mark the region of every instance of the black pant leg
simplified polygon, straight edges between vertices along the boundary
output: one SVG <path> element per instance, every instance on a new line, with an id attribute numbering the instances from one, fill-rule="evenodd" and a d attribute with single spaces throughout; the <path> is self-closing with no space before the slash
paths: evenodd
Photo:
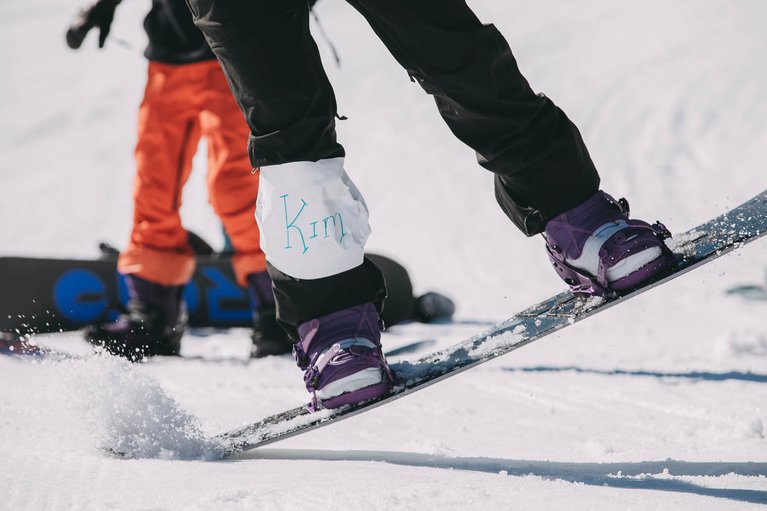
<path id="1" fill-rule="evenodd" d="M 249 152 L 254 167 L 299 161 L 311 161 L 344 156 L 344 150 L 336 140 L 335 124 L 336 102 L 332 88 L 324 71 L 317 48 L 309 32 L 308 6 L 306 0 L 187 0 L 195 20 L 221 64 L 237 101 L 250 127 Z M 293 338 L 297 338 L 297 326 L 306 321 L 347 307 L 372 302 L 381 310 L 386 293 L 383 277 L 376 265 L 367 259 L 359 267 L 326 278 L 309 280 L 296 279 L 281 272 L 268 263 L 267 268 L 273 281 L 278 317 Z"/>
<path id="2" fill-rule="evenodd" d="M 294 339 L 298 339 L 297 326 L 309 320 L 360 304 L 373 303 L 379 312 L 382 312 L 387 294 L 384 278 L 381 271 L 367 256 L 362 265 L 339 274 L 319 279 L 306 280 L 294 278 L 279 271 L 267 262 L 267 269 L 273 281 L 278 318 L 283 326 Z"/>
<path id="3" fill-rule="evenodd" d="M 496 196 L 501 207 L 515 224 L 529 236 L 541 232 L 548 219 L 581 203 L 598 189 L 599 178 L 578 129 L 553 102 L 544 96 L 535 94 L 521 73 L 506 41 L 493 25 L 483 25 L 462 0 L 346 0 L 364 16 L 392 54 L 435 100 L 440 113 L 454 134 L 477 152 L 479 164 L 496 174 Z"/>
<path id="4" fill-rule="evenodd" d="M 335 127 L 336 102 L 333 90 L 323 68 L 317 47 L 309 31 L 309 12 L 307 0 L 187 0 L 194 17 L 196 26 L 201 29 L 226 74 L 229 84 L 250 127 L 249 152 L 252 165 L 256 167 L 298 161 L 309 161 L 344 156 L 343 147 L 337 142 Z"/>

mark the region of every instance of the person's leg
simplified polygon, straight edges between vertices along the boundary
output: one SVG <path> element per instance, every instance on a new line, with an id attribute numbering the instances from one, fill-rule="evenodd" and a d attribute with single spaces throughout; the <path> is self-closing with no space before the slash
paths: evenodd
<path id="1" fill-rule="evenodd" d="M 381 352 L 379 309 L 385 294 L 383 279 L 374 264 L 364 259 L 364 245 L 369 233 L 367 208 L 362 197 L 343 169 L 343 149 L 336 141 L 334 122 L 335 99 L 310 32 L 307 0 L 253 0 L 249 2 L 215 2 L 211 0 L 187 0 L 197 23 L 220 62 L 251 131 L 249 146 L 252 166 L 261 168 L 256 214 L 261 232 L 261 246 L 267 257 L 269 274 L 273 278 L 278 317 L 298 341 L 294 349 L 314 405 L 331 407 L 374 397 L 388 390 L 392 378 Z"/>
<path id="2" fill-rule="evenodd" d="M 137 170 L 134 185 L 134 224 L 129 244 L 118 259 L 118 270 L 126 276 L 129 298 L 128 313 L 114 323 L 92 326 L 86 329 L 85 336 L 92 343 L 103 346 L 109 352 L 135 360 L 147 355 L 177 355 L 186 323 L 186 316 L 182 300 L 182 287 L 193 275 L 195 260 L 179 215 L 182 190 L 191 170 L 191 163 L 201 134 L 193 103 L 199 80 L 191 67 L 150 63 L 145 95 L 139 111 L 138 140 L 135 151 Z"/>
<path id="3" fill-rule="evenodd" d="M 252 167 L 260 167 L 262 209 L 261 244 L 266 253 L 269 272 L 274 282 L 279 319 L 295 339 L 299 324 L 344 308 L 367 303 L 382 304 L 385 292 L 382 278 L 375 265 L 362 259 L 362 245 L 366 236 L 367 214 L 364 202 L 343 171 L 344 150 L 336 140 L 335 127 L 336 101 L 309 30 L 308 6 L 305 0 L 285 0 L 278 2 L 262 0 L 235 3 L 206 0 L 188 0 L 197 25 L 203 32 L 222 66 L 230 86 L 250 128 L 249 150 Z M 355 241 L 354 250 L 341 250 L 337 257 L 349 259 L 339 266 L 326 268 L 312 258 L 322 258 L 325 249 L 317 245 L 309 251 L 304 248 L 326 238 L 325 225 L 332 230 L 331 219 L 339 210 L 322 199 L 325 186 L 338 187 L 334 192 L 343 201 L 342 207 L 360 213 L 355 220 L 358 232 L 344 238 L 344 244 Z M 300 253 L 299 266 L 315 270 L 310 277 L 281 260 Z M 348 221 L 344 229 L 353 227 Z"/>
<path id="4" fill-rule="evenodd" d="M 482 24 L 463 0 L 347 0 L 364 16 L 395 58 L 435 101 L 440 114 L 453 133 L 476 152 L 480 164 L 496 174 L 498 200 L 510 219 L 528 236 L 541 232 L 548 219 L 582 202 L 598 189 L 599 178 L 577 128 L 551 100 L 535 93 L 521 73 L 506 41 L 494 26 Z"/>
<path id="5" fill-rule="evenodd" d="M 195 261 L 180 215 L 182 191 L 191 171 L 193 158 L 200 140 L 200 127 L 193 101 L 200 84 L 193 65 L 174 66 L 151 62 L 144 98 L 139 110 L 137 143 L 135 153 L 137 171 L 134 181 L 134 219 L 129 244 L 119 257 L 118 269 L 121 273 L 136 275 L 146 280 L 169 286 L 186 284 L 194 273 Z"/>
<path id="6" fill-rule="evenodd" d="M 253 168 L 299 161 L 314 161 L 345 156 L 344 150 L 336 140 L 334 117 L 336 113 L 336 99 L 323 68 L 316 45 L 308 29 L 308 6 L 305 0 L 226 2 L 211 0 L 188 0 L 197 25 L 202 31 L 219 60 L 251 131 L 249 150 Z"/>
<path id="7" fill-rule="evenodd" d="M 544 232 L 550 256 L 559 275 L 577 292 L 602 294 L 629 289 L 659 274 L 670 264 L 669 252 L 661 240 L 667 233 L 664 227 L 628 219 L 628 212 L 605 194 L 598 191 L 599 177 L 578 129 L 550 99 L 533 91 L 521 73 L 506 41 L 494 26 L 482 24 L 462 0 L 347 0 L 364 16 L 395 58 L 435 101 L 440 114 L 455 135 L 476 151 L 480 165 L 495 173 L 496 198 L 510 219 L 528 236 Z"/>

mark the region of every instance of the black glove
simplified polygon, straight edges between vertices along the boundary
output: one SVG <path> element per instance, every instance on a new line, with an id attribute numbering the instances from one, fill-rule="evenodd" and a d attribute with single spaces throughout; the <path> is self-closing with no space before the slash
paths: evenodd
<path id="1" fill-rule="evenodd" d="M 68 46 L 72 49 L 78 49 L 81 45 L 85 37 L 90 30 L 95 27 L 99 27 L 99 37 L 98 44 L 99 48 L 103 48 L 105 41 L 108 36 L 116 7 L 120 2 L 120 0 L 98 0 L 90 6 L 82 9 L 69 27 L 66 34 L 66 39 Z"/>

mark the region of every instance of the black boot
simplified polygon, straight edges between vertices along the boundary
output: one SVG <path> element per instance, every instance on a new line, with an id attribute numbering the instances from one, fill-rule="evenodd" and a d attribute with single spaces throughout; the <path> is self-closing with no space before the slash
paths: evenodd
<path id="1" fill-rule="evenodd" d="M 182 296 L 183 286 L 165 286 L 148 281 L 134 275 L 127 275 L 126 279 L 130 300 L 127 307 L 129 312 L 120 316 L 116 322 L 89 326 L 84 331 L 85 337 L 91 344 L 102 347 L 111 354 L 125 357 L 132 361 L 139 361 L 148 356 L 163 355 L 167 356 L 178 355 L 180 350 L 180 341 L 187 327 L 187 315 Z"/>
<path id="2" fill-rule="evenodd" d="M 267 356 L 288 354 L 292 353 L 292 342 L 285 331 L 279 324 L 276 318 L 275 304 L 271 284 L 271 280 L 266 271 L 252 274 L 248 276 L 248 291 L 254 304 L 253 317 L 252 349 L 251 354 L 252 358 L 262 358 Z"/>

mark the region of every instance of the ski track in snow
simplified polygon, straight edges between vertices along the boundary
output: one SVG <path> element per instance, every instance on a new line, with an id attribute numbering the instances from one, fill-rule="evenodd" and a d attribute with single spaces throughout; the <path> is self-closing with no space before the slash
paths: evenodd
<path id="1" fill-rule="evenodd" d="M 765 240 L 504 357 L 358 417 L 228 460 L 216 459 L 212 436 L 306 401 L 300 374 L 288 357 L 246 362 L 248 330 L 197 333 L 184 338 L 184 355 L 219 360 L 159 359 L 135 366 L 100 356 L 92 357 L 77 333 L 40 336 L 39 343 L 86 359 L 38 362 L 0 357 L 0 509 L 393 509 L 644 509 L 705 510 L 764 509 L 767 502 L 767 303 L 725 293 L 738 285 L 765 285 Z M 535 89 L 550 95 L 579 126 L 610 194 L 628 197 L 635 217 L 662 221 L 673 231 L 684 231 L 765 189 L 767 133 L 766 3 L 756 0 L 606 1 L 513 3 L 479 0 L 469 2 L 483 21 L 495 23 L 509 39 L 520 66 Z M 448 347 L 562 289 L 549 267 L 541 240 L 521 237 L 499 211 L 492 196 L 492 178 L 438 120 L 431 100 L 400 69 L 359 16 L 345 2 L 320 2 L 317 10 L 344 63 L 334 68 L 326 44 L 317 39 L 346 120 L 337 127 L 348 152 L 346 167 L 372 208 L 370 249 L 400 259 L 411 272 L 417 290 L 437 289 L 455 297 L 459 308 L 455 324 L 397 326 L 384 334 L 385 346 L 393 348 L 418 339 L 436 339 L 429 351 Z M 99 239 L 123 245 L 129 233 L 136 110 L 142 94 L 145 69 L 140 21 L 150 2 L 122 2 L 111 34 L 131 47 L 110 43 L 100 53 L 90 35 L 82 52 L 69 52 L 62 35 L 77 6 L 44 0 L 5 0 L 0 27 L 0 54 L 5 70 L 0 86 L 0 236 L 2 254 L 94 256 Z M 184 196 L 184 223 L 216 244 L 221 234 L 205 198 L 203 145 Z M 111 456 L 104 447 L 130 454 L 133 460 Z M 418 358 L 422 351 L 393 360 Z"/>

